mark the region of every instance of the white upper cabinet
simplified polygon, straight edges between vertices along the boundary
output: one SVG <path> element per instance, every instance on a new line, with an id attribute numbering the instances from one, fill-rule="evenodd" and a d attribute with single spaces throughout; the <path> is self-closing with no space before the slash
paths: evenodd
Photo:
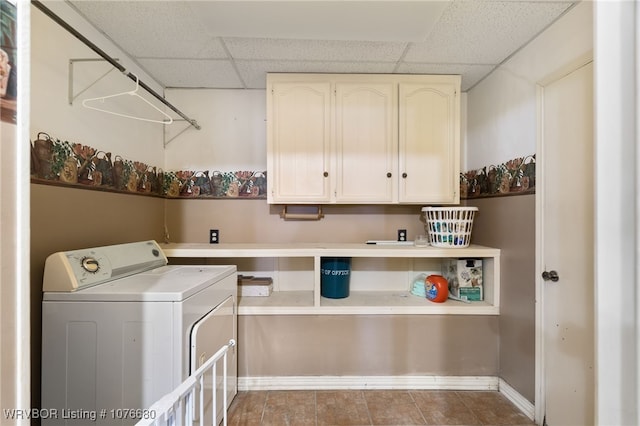
<path id="1" fill-rule="evenodd" d="M 404 203 L 430 203 L 455 204 L 459 203 L 460 144 L 459 93 L 460 82 L 452 81 L 448 83 L 399 83 L 399 167 L 401 178 L 399 182 L 399 202 Z"/>
<path id="2" fill-rule="evenodd" d="M 393 82 L 370 83 L 362 83 L 336 83 L 335 88 L 336 105 L 335 116 L 335 136 L 336 148 L 334 157 L 336 168 L 334 200 L 340 203 L 392 203 L 397 195 L 395 180 L 397 173 L 397 87 Z"/>
<path id="3" fill-rule="evenodd" d="M 426 204 L 455 204 L 459 202 L 458 185 L 459 177 L 460 76 L 446 76 L 328 74 L 268 74 L 267 79 L 267 152 L 268 202 L 284 204 L 392 204 L 403 203 Z"/>
<path id="4" fill-rule="evenodd" d="M 331 140 L 331 83 L 327 82 L 300 81 L 291 77 L 290 82 L 283 81 L 275 82 L 268 85 L 267 130 L 267 157 L 268 203 L 327 203 L 331 201 L 329 180 L 330 166 L 329 156 Z"/>

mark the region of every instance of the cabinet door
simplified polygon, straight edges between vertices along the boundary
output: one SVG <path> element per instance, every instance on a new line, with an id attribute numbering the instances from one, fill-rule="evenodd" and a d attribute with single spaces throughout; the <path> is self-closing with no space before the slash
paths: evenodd
<path id="1" fill-rule="evenodd" d="M 397 91 L 395 82 L 386 83 L 336 83 L 336 169 L 335 192 L 336 201 L 340 203 L 392 203 L 397 197 Z"/>
<path id="2" fill-rule="evenodd" d="M 268 85 L 267 100 L 267 170 L 268 190 L 267 194 L 269 203 L 313 203 L 328 202 L 330 198 L 329 187 L 329 160 L 331 120 L 330 114 L 331 106 L 331 86 L 329 82 L 276 82 Z"/>
<path id="3" fill-rule="evenodd" d="M 430 84 L 412 83 L 401 83 L 399 87 L 399 169 L 400 175 L 399 192 L 399 201 L 407 203 L 430 203 L 459 204 L 459 110 L 459 79 L 458 82 Z"/>

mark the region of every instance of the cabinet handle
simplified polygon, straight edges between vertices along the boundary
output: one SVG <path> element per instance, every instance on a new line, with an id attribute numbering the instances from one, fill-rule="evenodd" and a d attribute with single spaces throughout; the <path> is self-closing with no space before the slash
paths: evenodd
<path id="1" fill-rule="evenodd" d="M 311 213 L 299 211 L 296 213 L 295 206 L 291 206 L 285 205 L 280 213 L 280 217 L 285 220 L 318 220 L 323 219 L 324 215 L 322 211 L 322 206 L 318 205 L 316 208 L 318 213 Z M 288 207 L 293 207 L 294 212 L 288 211 Z"/>
<path id="2" fill-rule="evenodd" d="M 328 172 L 325 171 L 323 174 L 324 177 L 328 177 L 329 173 L 328 175 Z"/>
<path id="3" fill-rule="evenodd" d="M 386 176 L 389 178 L 393 177 L 392 176 L 392 173 L 388 172 Z"/>
<path id="4" fill-rule="evenodd" d="M 406 172 L 402 174 L 403 179 L 404 178 L 407 178 L 407 173 Z"/>

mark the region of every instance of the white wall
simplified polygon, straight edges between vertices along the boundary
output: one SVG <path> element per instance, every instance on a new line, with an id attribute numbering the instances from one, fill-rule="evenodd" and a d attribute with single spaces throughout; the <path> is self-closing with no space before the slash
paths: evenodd
<path id="1" fill-rule="evenodd" d="M 514 56 L 468 93 L 466 149 L 466 167 L 462 170 L 471 170 L 494 164 L 499 164 L 511 159 L 535 153 L 536 149 L 536 83 L 553 72 L 591 54 L 593 46 L 593 36 L 592 3 L 586 0 L 573 8 L 558 21 Z"/>
<path id="2" fill-rule="evenodd" d="M 31 140 L 35 139 L 38 132 L 45 132 L 55 138 L 85 145 L 118 154 L 127 159 L 162 167 L 164 163 L 163 140 L 164 125 L 134 120 L 87 109 L 82 106 L 82 100 L 89 97 L 104 96 L 134 89 L 136 84 L 105 61 L 74 63 L 74 94 L 90 87 L 70 105 L 68 99 L 69 77 L 69 59 L 101 58 L 98 55 L 32 5 L 31 10 L 32 33 L 31 116 Z M 105 107 L 148 118 L 162 118 L 158 112 L 153 110 L 141 100 L 131 96 L 125 96 L 117 104 L 105 103 Z M 81 18 L 70 19 L 74 15 L 69 15 L 70 24 L 81 28 Z M 141 89 L 140 94 L 150 101 L 161 104 Z M 90 85 L 109 70 L 114 70 L 93 86 Z M 64 6 L 64 2 L 47 2 L 47 5 Z M 95 42 L 101 39 L 93 34 L 90 39 Z M 127 64 L 123 55 L 115 55 Z M 151 84 L 147 78 L 144 83 Z"/>
<path id="3" fill-rule="evenodd" d="M 191 128 L 171 140 L 178 132 L 185 128 L 186 124 L 179 123 L 167 128 L 166 137 L 165 166 L 166 170 L 208 170 L 231 171 L 247 170 L 256 171 L 266 170 L 266 95 L 264 90 L 166 89 L 166 95 L 168 100 L 174 104 L 183 106 L 189 110 L 190 117 L 196 120 L 202 126 L 201 130 Z"/>

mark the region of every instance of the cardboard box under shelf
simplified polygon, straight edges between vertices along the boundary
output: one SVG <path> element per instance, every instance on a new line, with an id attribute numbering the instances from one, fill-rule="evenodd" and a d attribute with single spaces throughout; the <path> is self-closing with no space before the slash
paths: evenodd
<path id="1" fill-rule="evenodd" d="M 246 276 L 238 275 L 238 295 L 242 297 L 248 296 L 251 297 L 265 297 L 270 296 L 273 290 L 273 280 L 269 277 L 260 277 Z"/>
<path id="2" fill-rule="evenodd" d="M 482 259 L 451 259 L 445 263 L 443 273 L 449 284 L 449 290 L 452 295 L 470 301 L 480 301 L 484 300 L 483 289 L 483 270 Z"/>

